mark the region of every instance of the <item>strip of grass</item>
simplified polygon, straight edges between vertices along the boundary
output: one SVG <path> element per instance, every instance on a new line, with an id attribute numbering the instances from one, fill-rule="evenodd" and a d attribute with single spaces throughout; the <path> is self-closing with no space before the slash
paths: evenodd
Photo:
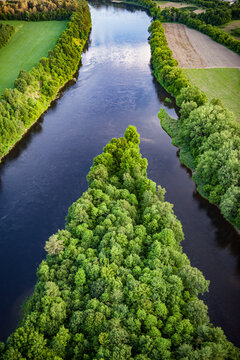
<path id="1" fill-rule="evenodd" d="M 191 82 L 193 84 L 197 86 L 204 91 L 207 95 L 209 100 L 213 98 L 219 98 L 226 107 L 234 113 L 236 117 L 238 122 L 240 123 L 240 104 L 239 100 L 240 88 L 240 73 L 239 69 L 233 68 L 214 68 L 212 69 L 185 69 L 183 70 L 186 76 Z"/>
<path id="2" fill-rule="evenodd" d="M 19 71 L 23 69 L 28 71 L 37 64 L 40 58 L 47 56 L 49 50 L 53 49 L 60 35 L 66 27 L 67 21 L 43 21 L 35 22 L 13 21 L 2 21 L 2 23 L 8 23 L 12 25 L 17 29 L 7 46 L 0 50 L 0 95 L 7 88 L 13 88 L 15 79 L 18 77 Z"/>

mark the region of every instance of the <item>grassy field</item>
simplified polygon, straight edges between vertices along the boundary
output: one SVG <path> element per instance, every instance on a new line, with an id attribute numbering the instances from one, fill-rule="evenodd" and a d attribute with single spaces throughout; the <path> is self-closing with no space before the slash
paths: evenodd
<path id="1" fill-rule="evenodd" d="M 66 27 L 67 21 L 45 21 L 35 22 L 13 21 L 2 21 L 0 22 L 12 24 L 16 29 L 15 33 L 8 44 L 0 50 L 0 95 L 4 90 L 6 88 L 12 88 L 15 80 L 18 76 L 20 70 L 24 69 L 29 70 L 39 62 L 40 58 L 47 56 L 49 51 L 54 47 L 60 35 Z"/>
<path id="2" fill-rule="evenodd" d="M 198 7 L 193 4 L 190 4 L 182 2 L 164 1 L 158 1 L 156 0 L 155 3 L 158 4 L 159 7 L 163 9 L 163 8 L 170 7 L 178 8 L 187 9 L 190 11 L 197 11 L 199 13 L 206 11 Z"/>
<path id="3" fill-rule="evenodd" d="M 231 32 L 232 29 L 235 29 L 240 28 L 240 20 L 233 20 L 228 23 L 224 25 L 218 27 L 225 31 L 229 34 L 235 37 L 236 39 L 240 40 L 240 36 L 234 36 Z"/>
<path id="4" fill-rule="evenodd" d="M 231 68 L 214 68 L 212 69 L 185 69 L 183 70 L 186 75 L 192 83 L 196 85 L 206 93 L 209 99 L 216 98 L 221 99 L 224 105 L 235 114 L 239 123 L 240 123 L 240 103 L 239 99 L 240 91 L 240 70 Z"/>

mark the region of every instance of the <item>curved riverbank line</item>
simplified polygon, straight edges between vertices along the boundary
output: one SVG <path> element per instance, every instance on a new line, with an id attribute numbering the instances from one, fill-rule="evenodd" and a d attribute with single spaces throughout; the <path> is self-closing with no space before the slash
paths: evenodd
<path id="1" fill-rule="evenodd" d="M 28 72 L 24 71 L 20 71 L 19 77 L 15 80 L 15 89 L 6 89 L 1 97 L 0 104 L 0 160 L 7 154 L 28 130 L 48 108 L 53 100 L 57 97 L 59 90 L 71 79 L 78 68 L 83 49 L 88 39 L 91 27 L 91 20 L 89 8 L 86 1 L 81 1 L 73 12 L 65 30 L 62 34 L 53 50 L 49 52 L 49 57 L 41 59 L 37 66 Z"/>
<path id="2" fill-rule="evenodd" d="M 14 26 L 15 32 L 8 44 L 4 48 L 0 50 L 0 60 L 1 64 L 0 69 L 0 97 L 6 89 L 13 89 L 15 80 L 17 79 L 21 70 L 29 71 L 34 67 L 36 67 L 42 57 L 47 57 L 50 50 L 53 50 L 59 38 L 67 26 L 68 20 L 40 21 L 35 21 L 7 20 L 2 23 Z"/>
<path id="3" fill-rule="evenodd" d="M 65 218 L 68 208 L 87 188 L 86 175 L 92 164 L 92 159 L 102 152 L 102 147 L 114 137 L 120 138 L 129 124 L 135 125 L 141 135 L 141 152 L 148 160 L 148 177 L 158 184 L 162 184 L 167 189 L 166 200 L 174 204 L 174 211 L 184 227 L 185 239 L 182 243 L 184 251 L 191 260 L 191 265 L 199 268 L 210 281 L 210 291 L 204 295 L 204 302 L 208 305 L 210 318 L 214 325 L 222 328 L 230 341 L 239 347 L 239 305 L 240 301 L 239 250 L 239 238 L 232 227 L 225 221 L 216 207 L 212 206 L 196 193 L 194 184 L 185 167 L 181 166 L 176 149 L 171 143 L 171 139 L 161 127 L 157 117 L 160 108 L 164 107 L 171 117 L 177 117 L 172 105 L 167 106 L 164 99 L 169 95 L 153 78 L 149 64 L 151 55 L 147 39 L 149 35 L 147 29 L 151 21 L 147 14 L 139 9 L 125 8 L 119 5 L 107 6 L 98 4 L 90 6 L 93 25 L 88 50 L 82 54 L 82 65 L 76 83 L 66 89 L 63 94 L 6 159 L 0 169 L 1 184 L 0 199 L 0 235 L 1 241 L 0 264 L 1 284 L 0 335 L 2 342 L 14 331 L 20 320 L 20 304 L 29 293 L 36 282 L 36 267 L 45 258 L 44 245 L 49 236 L 64 228 Z"/>
<path id="4" fill-rule="evenodd" d="M 239 167 L 240 159 L 240 127 L 233 114 L 224 107 L 219 99 L 212 99 L 209 103 L 206 95 L 200 89 L 195 86 L 190 85 L 189 81 L 179 67 L 177 61 L 173 58 L 172 51 L 169 49 L 162 25 L 159 21 L 154 21 L 149 28 L 151 35 L 150 43 L 152 55 L 153 72 L 158 81 L 171 93 L 176 97 L 177 105 L 181 107 L 179 125 L 176 127 L 177 135 L 173 142 L 176 144 L 182 144 L 180 148 L 184 148 L 191 160 L 191 169 L 195 169 L 195 173 L 193 177 L 198 186 L 198 191 L 212 203 L 219 205 L 221 211 L 224 217 L 240 230 L 240 171 Z M 160 113 L 160 118 L 165 114 Z"/>
<path id="5" fill-rule="evenodd" d="M 181 224 L 172 211 L 172 205 L 164 200 L 165 190 L 147 177 L 147 159 L 142 157 L 139 146 L 139 137 L 135 127 L 129 126 L 121 138 L 113 138 L 104 148 L 103 153 L 95 158 L 87 178 L 89 187 L 83 194 L 69 209 L 66 221 L 66 227 L 50 237 L 45 246 L 48 256 L 38 267 L 38 281 L 33 295 L 24 306 L 24 316 L 16 331 L 8 338 L 5 349 L 2 345 L 0 351 L 2 360 L 13 360 L 12 354 L 17 354 L 16 358 L 37 359 L 41 360 L 50 359 L 116 359 L 120 360 L 167 359 L 239 359 L 239 349 L 229 342 L 221 329 L 212 325 L 208 317 L 207 306 L 197 296 L 207 291 L 209 283 L 198 269 L 191 266 L 189 259 L 182 251 L 180 244 L 184 237 Z"/>
<path id="6" fill-rule="evenodd" d="M 213 204 L 218 205 L 225 219 L 240 229 L 240 170 L 239 166 L 240 160 L 240 127 L 236 120 L 233 113 L 225 108 L 220 99 L 212 99 L 209 103 L 206 94 L 197 87 L 192 85 L 178 64 L 168 44 L 161 21 L 166 20 L 165 13 L 160 10 L 152 0 L 139 0 L 138 3 L 148 9 L 155 20 L 149 28 L 151 34 L 151 38 L 149 42 L 151 47 L 153 73 L 158 82 L 170 93 L 176 98 L 177 104 L 181 109 L 180 125 L 177 127 L 179 140 L 184 143 L 184 148 L 189 154 L 188 158 L 191 158 L 189 169 L 197 168 L 193 178 L 197 185 L 198 191 Z M 194 24 L 188 19 L 187 25 L 194 28 Z M 233 44 L 240 44 L 240 42 L 236 40 Z M 214 36 L 210 36 L 218 41 Z M 161 117 L 165 114 L 160 113 Z M 238 52 L 234 47 L 234 51 Z M 210 25 L 207 25 L 206 30 Z M 222 42 L 227 46 L 227 43 Z"/>

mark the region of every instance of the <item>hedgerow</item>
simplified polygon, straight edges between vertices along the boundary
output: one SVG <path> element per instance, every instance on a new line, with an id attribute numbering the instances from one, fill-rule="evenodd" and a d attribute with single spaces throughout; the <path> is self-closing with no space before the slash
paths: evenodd
<path id="1" fill-rule="evenodd" d="M 184 75 L 182 71 L 178 66 L 177 61 L 173 58 L 172 53 L 168 46 L 162 25 L 159 21 L 155 21 L 150 25 L 151 38 L 149 42 L 151 47 L 153 73 L 157 80 L 171 93 L 176 97 L 177 105 L 181 108 L 180 113 L 180 124 L 176 125 L 178 130 L 175 133 L 173 139 L 174 144 L 182 148 L 191 155 L 194 173 L 193 177 L 201 194 L 209 199 L 211 203 L 219 205 L 221 211 L 225 218 L 240 229 L 240 169 L 239 165 L 240 161 L 240 128 L 231 112 L 224 108 L 220 100 L 213 100 L 209 103 L 206 95 L 196 87 L 191 85 Z M 174 124 L 166 115 L 161 112 L 162 122 L 166 130 Z"/>
<path id="2" fill-rule="evenodd" d="M 7 44 L 10 39 L 14 33 L 15 32 L 15 28 L 12 25 L 0 23 L 0 49 Z"/>
<path id="3" fill-rule="evenodd" d="M 15 82 L 15 88 L 5 90 L 0 99 L 0 159 L 9 152 L 9 151 L 22 136 L 49 106 L 51 101 L 55 99 L 60 88 L 64 86 L 72 78 L 78 67 L 81 58 L 81 54 L 88 38 L 91 27 L 91 20 L 88 5 L 86 1 L 78 2 L 78 8 L 73 12 L 65 30 L 60 37 L 56 45 L 47 58 L 42 58 L 36 67 L 29 72 L 21 71 L 18 78 Z"/>

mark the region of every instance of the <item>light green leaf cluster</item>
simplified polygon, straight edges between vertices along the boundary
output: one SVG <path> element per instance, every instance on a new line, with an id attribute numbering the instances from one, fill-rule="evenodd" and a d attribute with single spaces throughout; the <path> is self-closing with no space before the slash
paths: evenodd
<path id="1" fill-rule="evenodd" d="M 180 243 L 183 238 L 182 226 L 173 213 L 172 205 L 164 201 L 164 190 L 148 179 L 146 173 L 147 161 L 141 157 L 139 150 L 139 137 L 134 127 L 130 126 L 126 131 L 125 136 L 119 139 L 112 139 L 104 149 L 103 154 L 96 157 L 88 176 L 89 189 L 70 207 L 67 218 L 66 228 L 50 238 L 47 247 L 49 254 L 39 267 L 38 274 L 39 279 L 32 297 L 25 306 L 25 314 L 18 328 L 8 339 L 5 348 L 1 346 L 1 359 L 6 360 L 35 359 L 46 360 L 80 359 L 89 360 L 115 360 L 204 359 L 239 359 L 239 352 L 226 338 L 221 329 L 213 327 L 208 318 L 206 305 L 198 298 L 198 294 L 206 292 L 209 283 L 198 269 L 192 267 L 186 255 L 182 253 Z"/>

